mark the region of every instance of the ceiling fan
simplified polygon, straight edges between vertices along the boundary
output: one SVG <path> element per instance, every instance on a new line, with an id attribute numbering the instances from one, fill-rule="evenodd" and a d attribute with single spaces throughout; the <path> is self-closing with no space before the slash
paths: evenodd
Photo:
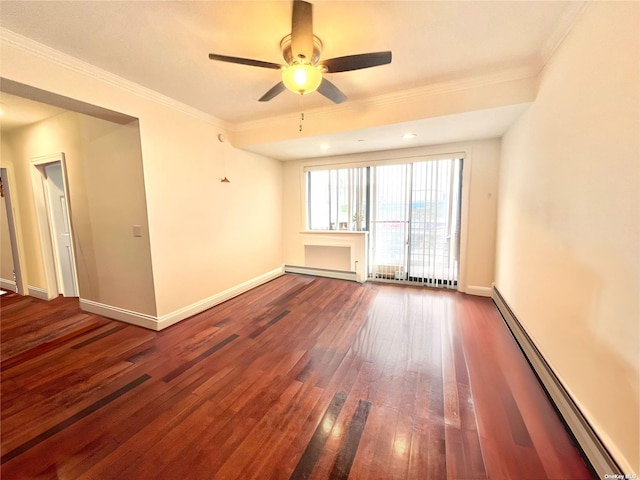
<path id="1" fill-rule="evenodd" d="M 213 60 L 279 70 L 283 79 L 263 95 L 258 101 L 265 102 L 270 100 L 287 89 L 297 94 L 305 95 L 317 91 L 335 103 L 342 103 L 347 97 L 332 83 L 322 76 L 326 73 L 337 73 L 367 68 L 391 63 L 392 52 L 388 51 L 351 55 L 319 61 L 323 45 L 322 40 L 313 34 L 313 22 L 312 3 L 300 0 L 293 0 L 292 24 L 291 33 L 282 39 L 280 45 L 286 65 L 251 59 L 209 53 L 209 58 Z"/>

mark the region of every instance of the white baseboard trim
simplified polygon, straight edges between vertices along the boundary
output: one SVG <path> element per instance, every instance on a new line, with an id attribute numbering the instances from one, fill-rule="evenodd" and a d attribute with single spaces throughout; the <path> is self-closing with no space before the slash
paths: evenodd
<path id="1" fill-rule="evenodd" d="M 16 292 L 17 290 L 17 286 L 15 281 L 9 280 L 2 278 L 0 278 L 0 289 L 7 291 Z"/>
<path id="2" fill-rule="evenodd" d="M 249 290 L 283 275 L 283 269 L 280 267 L 214 295 L 170 313 L 159 317 L 132 311 L 80 298 L 80 306 L 82 310 L 129 323 L 157 331 L 164 329 L 180 321 L 197 314 Z"/>
<path id="3" fill-rule="evenodd" d="M 337 270 L 325 269 L 312 267 L 289 265 L 284 265 L 284 273 L 292 273 L 323 277 L 353 281 L 357 281 L 357 272 Z"/>
<path id="4" fill-rule="evenodd" d="M 57 296 L 53 295 L 55 296 L 50 296 L 48 291 L 45 289 L 38 287 L 30 286 L 30 285 L 26 288 L 28 288 L 28 295 L 39 299 L 48 301 L 51 300 Z"/>
<path id="5" fill-rule="evenodd" d="M 93 301 L 81 298 L 79 299 L 80 307 L 83 311 L 100 315 L 105 317 L 122 321 L 154 330 L 159 331 L 157 318 L 155 316 L 132 311 Z"/>
<path id="6" fill-rule="evenodd" d="M 472 295 L 479 296 L 488 297 L 492 297 L 492 288 L 490 287 L 476 286 L 468 285 L 466 288 L 465 293 Z"/>
<path id="7" fill-rule="evenodd" d="M 548 363 L 496 287 L 494 285 L 492 296 L 493 300 L 511 332 L 541 383 L 578 443 L 599 478 L 614 478 L 614 474 L 623 475 L 619 478 L 625 478 L 622 470 L 588 421 L 559 378 Z"/>
<path id="8" fill-rule="evenodd" d="M 197 314 L 256 287 L 283 275 L 283 267 L 278 268 L 211 296 L 202 300 L 170 313 L 163 315 L 158 318 L 158 331 L 166 328 L 182 320 Z"/>

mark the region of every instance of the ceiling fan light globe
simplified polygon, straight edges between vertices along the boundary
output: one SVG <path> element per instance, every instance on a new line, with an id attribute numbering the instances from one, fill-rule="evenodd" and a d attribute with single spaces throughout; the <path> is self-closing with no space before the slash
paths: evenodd
<path id="1" fill-rule="evenodd" d="M 309 64 L 293 64 L 282 71 L 282 80 L 287 89 L 295 93 L 304 95 L 316 91 L 322 81 L 322 72 L 314 66 Z"/>

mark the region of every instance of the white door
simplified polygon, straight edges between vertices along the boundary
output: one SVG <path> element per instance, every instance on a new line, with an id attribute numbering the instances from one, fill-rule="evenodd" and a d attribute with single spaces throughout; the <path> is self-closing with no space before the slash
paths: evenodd
<path id="1" fill-rule="evenodd" d="M 57 162 L 45 166 L 47 198 L 50 220 L 50 226 L 53 243 L 58 285 L 58 290 L 66 297 L 74 297 L 78 296 L 75 266 L 68 209 L 61 163 Z"/>

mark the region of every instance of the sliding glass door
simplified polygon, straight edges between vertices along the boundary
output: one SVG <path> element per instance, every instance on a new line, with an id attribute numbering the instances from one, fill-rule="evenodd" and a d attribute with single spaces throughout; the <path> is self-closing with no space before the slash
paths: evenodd
<path id="1" fill-rule="evenodd" d="M 372 166 L 372 194 L 370 224 L 370 249 L 369 264 L 372 269 L 370 277 L 381 280 L 406 280 L 409 260 L 409 246 L 411 189 L 409 181 L 411 164 Z"/>
<path id="2" fill-rule="evenodd" d="M 371 167 L 371 196 L 369 277 L 376 280 L 416 283 L 431 286 L 456 288 L 458 279 L 462 159 L 445 159 L 397 165 L 390 165 Z"/>

